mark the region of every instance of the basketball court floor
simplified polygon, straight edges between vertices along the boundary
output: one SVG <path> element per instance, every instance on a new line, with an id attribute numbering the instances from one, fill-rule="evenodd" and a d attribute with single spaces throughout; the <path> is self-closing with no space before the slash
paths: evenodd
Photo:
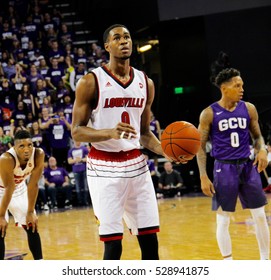
<path id="1" fill-rule="evenodd" d="M 211 199 L 200 194 L 197 194 L 169 199 L 159 199 L 158 201 L 160 216 L 160 233 L 158 233 L 160 258 L 162 260 L 221 260 L 215 236 L 216 227 L 215 220 L 215 213 L 210 210 Z M 43 212 L 39 213 L 39 230 L 42 240 L 44 259 L 49 260 L 98 260 L 102 259 L 103 251 L 103 242 L 99 241 L 98 231 L 92 208 L 77 208 L 66 210 L 47 213 Z M 239 260 L 258 260 L 259 256 L 253 221 L 251 219 L 249 210 L 242 210 L 238 201 L 237 211 L 232 214 L 230 229 L 233 247 L 233 258 Z M 11 218 L 6 238 L 6 248 L 7 254 L 11 252 L 14 254 L 26 254 L 23 259 L 31 261 L 32 257 L 28 249 L 25 232 L 22 228 L 18 228 L 14 226 L 13 218 Z M 140 252 L 138 246 L 136 237 L 131 235 L 126 227 L 124 235 L 122 260 L 136 260 L 140 259 Z M 269 226 L 271 226 L 271 194 L 267 195 L 269 204 L 265 207 Z"/>

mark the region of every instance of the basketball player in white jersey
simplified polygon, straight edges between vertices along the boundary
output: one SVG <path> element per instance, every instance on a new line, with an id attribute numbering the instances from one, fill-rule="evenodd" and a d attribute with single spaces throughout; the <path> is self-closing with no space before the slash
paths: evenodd
<path id="1" fill-rule="evenodd" d="M 38 182 L 42 174 L 44 163 L 44 153 L 42 149 L 33 147 L 30 132 L 23 130 L 17 132 L 14 137 L 14 147 L 10 148 L 7 152 L 3 153 L 0 158 L 0 259 L 3 260 L 5 253 L 5 237 L 9 219 L 8 210 L 14 218 L 16 224 L 21 226 L 26 230 L 29 247 L 34 259 L 38 260 L 43 258 L 40 236 L 38 232 L 38 219 L 35 212 L 35 206 L 38 193 Z M 29 178 L 28 185 L 26 185 L 26 182 Z"/>
<path id="2" fill-rule="evenodd" d="M 144 73 L 130 66 L 130 58 L 132 51 L 132 41 L 129 30 L 121 24 L 115 24 L 107 29 L 104 33 L 104 47 L 110 56 L 109 63 L 102 67 L 96 68 L 90 73 L 81 78 L 77 84 L 75 101 L 73 109 L 72 136 L 75 141 L 87 142 L 91 143 L 91 149 L 89 153 L 87 164 L 87 178 L 95 216 L 99 225 L 100 240 L 105 242 L 103 259 L 120 259 L 122 251 L 123 223 L 123 217 L 132 234 L 136 235 L 141 249 L 141 259 L 159 259 L 157 233 L 159 229 L 159 220 L 157 203 L 151 178 L 145 158 L 140 151 L 140 143 L 146 148 L 158 154 L 164 156 L 159 140 L 150 130 L 150 123 L 151 107 L 154 97 L 154 84 Z"/>

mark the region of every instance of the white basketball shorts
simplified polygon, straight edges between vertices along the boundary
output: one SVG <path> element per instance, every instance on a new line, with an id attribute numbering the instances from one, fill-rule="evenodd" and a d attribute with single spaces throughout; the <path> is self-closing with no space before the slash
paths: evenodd
<path id="1" fill-rule="evenodd" d="M 90 151 L 87 163 L 87 173 L 88 185 L 95 215 L 99 225 L 99 232 L 101 241 L 106 241 L 122 239 L 124 230 L 123 219 L 133 235 L 138 235 L 154 233 L 159 231 L 159 220 L 158 207 L 154 188 L 146 160 L 139 150 L 133 150 L 125 152 L 107 152 L 96 150 L 93 146 Z"/>
<path id="2" fill-rule="evenodd" d="M 11 213 L 14 218 L 16 225 L 20 226 L 25 225 L 26 225 L 26 218 L 28 207 L 28 201 L 27 186 L 25 182 L 23 182 L 19 184 L 21 185 L 16 186 L 9 205 L 8 210 L 5 215 L 6 220 L 9 221 L 9 216 L 8 211 Z M 2 199 L 5 189 L 2 187 L 0 187 L 0 204 Z"/>

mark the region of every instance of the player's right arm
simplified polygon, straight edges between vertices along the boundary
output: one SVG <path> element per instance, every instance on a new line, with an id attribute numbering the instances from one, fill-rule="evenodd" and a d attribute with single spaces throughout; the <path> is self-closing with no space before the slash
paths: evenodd
<path id="1" fill-rule="evenodd" d="M 13 157 L 9 153 L 5 153 L 1 155 L 0 160 L 0 176 L 2 180 L 5 191 L 0 204 L 0 233 L 2 237 L 4 237 L 8 224 L 6 220 L 5 219 L 5 214 L 8 208 L 8 206 L 11 200 L 15 187 L 14 177 L 13 170 L 15 166 L 15 161 Z"/>
<path id="2" fill-rule="evenodd" d="M 73 108 L 73 116 L 71 128 L 71 132 L 73 140 L 81 142 L 89 142 L 87 143 L 103 141 L 111 139 L 120 139 L 123 131 L 127 133 L 126 134 L 125 138 L 129 137 L 129 133 L 135 134 L 136 133 L 134 129 L 131 125 L 121 122 L 117 124 L 114 128 L 102 129 L 98 130 L 91 127 L 87 126 L 90 119 L 93 108 L 92 107 L 95 101 L 98 89 L 95 82 L 94 74 L 87 74 L 78 81 L 76 87 L 75 98 L 75 102 Z"/>
<path id="3" fill-rule="evenodd" d="M 207 161 L 206 144 L 209 138 L 210 131 L 213 118 L 213 112 L 211 108 L 212 107 L 207 107 L 207 108 L 203 110 L 200 116 L 199 125 L 198 129 L 201 135 L 201 145 L 198 153 L 197 154 L 197 162 L 199 170 L 201 183 L 201 188 L 203 192 L 206 196 L 208 196 L 212 197 L 215 192 L 213 185 L 209 178 L 207 174 L 207 168 L 206 170 Z"/>

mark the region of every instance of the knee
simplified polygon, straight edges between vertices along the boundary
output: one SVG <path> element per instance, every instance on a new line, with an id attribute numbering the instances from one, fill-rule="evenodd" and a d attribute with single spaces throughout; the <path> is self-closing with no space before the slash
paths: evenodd
<path id="1" fill-rule="evenodd" d="M 230 222 L 230 217 L 228 213 L 217 213 L 216 218 L 217 225 L 220 225 L 229 226 Z"/>
<path id="2" fill-rule="evenodd" d="M 250 209 L 252 216 L 254 220 L 255 221 L 260 222 L 264 223 L 262 222 L 266 222 L 266 215 L 264 209 L 264 207 L 259 207 L 261 208 L 251 209 Z"/>

